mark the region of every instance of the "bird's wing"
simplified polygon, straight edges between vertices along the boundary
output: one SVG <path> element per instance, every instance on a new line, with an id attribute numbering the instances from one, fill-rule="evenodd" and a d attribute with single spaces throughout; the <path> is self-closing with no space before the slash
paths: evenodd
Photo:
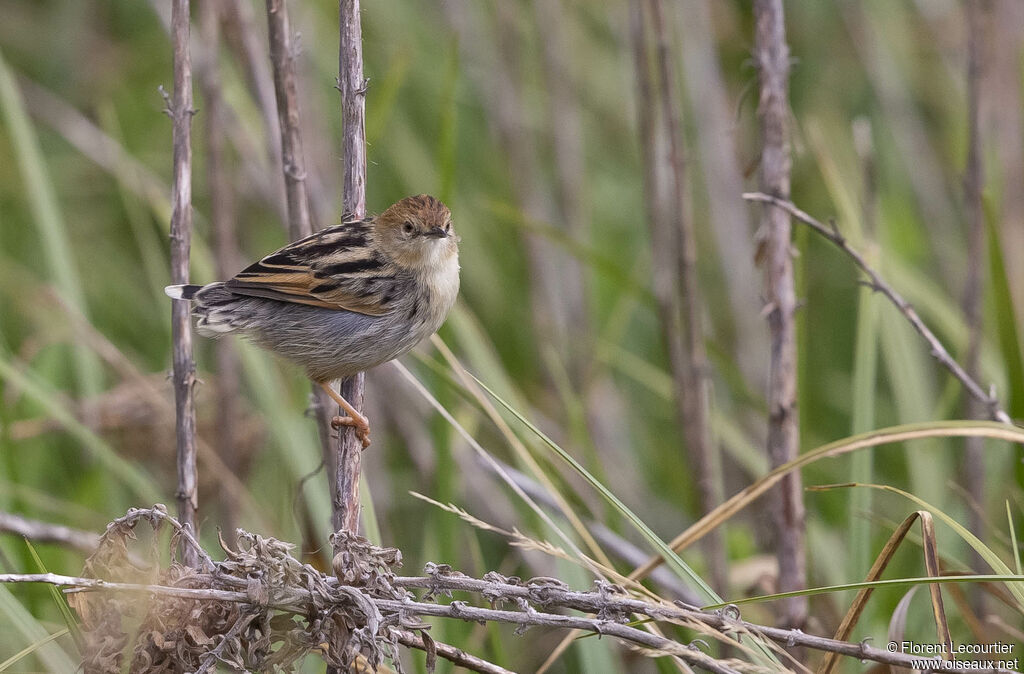
<path id="1" fill-rule="evenodd" d="M 392 262 L 374 250 L 370 223 L 364 220 L 333 226 L 286 246 L 248 267 L 226 283 L 227 288 L 235 293 L 375 316 L 390 313 L 396 294 L 396 287 L 401 285 L 401 275 Z"/>

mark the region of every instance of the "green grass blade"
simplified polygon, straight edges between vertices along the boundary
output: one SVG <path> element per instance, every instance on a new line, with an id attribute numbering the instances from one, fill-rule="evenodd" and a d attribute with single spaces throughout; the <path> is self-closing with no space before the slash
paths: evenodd
<path id="1" fill-rule="evenodd" d="M 1024 574 L 956 575 L 933 577 L 922 577 L 887 579 L 833 585 L 796 591 L 735 599 L 723 603 L 704 606 L 701 610 L 713 610 L 726 607 L 731 604 L 736 605 L 760 603 L 793 597 L 822 595 L 866 588 L 899 587 L 934 584 L 998 583 L 1004 583 L 1013 588 L 1018 583 L 1024 584 Z"/>
<path id="2" fill-rule="evenodd" d="M 21 172 L 29 203 L 40 238 L 40 249 L 44 255 L 50 276 L 61 296 L 84 316 L 88 316 L 81 280 L 72 252 L 73 246 L 68 237 L 68 230 L 60 209 L 55 188 L 48 172 L 38 140 L 27 114 L 14 76 L 0 52 L 0 104 L 14 149 L 15 159 Z M 85 397 L 97 394 L 103 389 L 103 374 L 99 360 L 83 345 L 75 345 L 72 350 L 73 365 L 79 390 Z"/>
<path id="3" fill-rule="evenodd" d="M 165 493 L 148 474 L 118 454 L 101 438 L 74 418 L 64 404 L 42 384 L 21 371 L 12 364 L 4 353 L 0 351 L 0 378 L 18 388 L 42 407 L 48 416 L 55 420 L 102 464 L 110 473 L 131 489 L 140 500 L 146 503 L 155 503 L 164 500 Z"/>
<path id="4" fill-rule="evenodd" d="M 859 295 L 853 378 L 851 433 L 856 434 L 870 431 L 875 426 L 875 407 L 878 346 L 878 300 L 870 289 L 862 288 Z M 851 535 L 850 574 L 854 577 L 862 577 L 871 566 L 870 543 L 870 523 L 863 515 L 871 512 L 872 500 L 870 491 L 855 491 L 851 493 L 849 519 Z M 852 459 L 851 478 L 858 482 L 871 482 L 874 471 L 872 450 L 855 453 Z"/>
<path id="5" fill-rule="evenodd" d="M 0 628 L 9 634 L 11 629 L 34 646 L 42 663 L 48 672 L 71 674 L 77 670 L 77 662 L 57 644 L 50 642 L 40 643 L 52 635 L 36 618 L 31 615 L 6 586 L 0 585 Z"/>
<path id="6" fill-rule="evenodd" d="M 1011 541 L 1011 545 L 1015 563 L 1016 571 L 1018 575 L 1022 575 L 1022 564 L 1020 552 L 1016 536 L 1016 532 L 1008 499 L 1006 502 L 1006 512 L 1008 521 L 1008 525 Z"/>
<path id="7" fill-rule="evenodd" d="M 70 608 L 65 597 L 56 585 L 46 584 L 51 596 L 58 608 L 67 627 L 67 632 L 72 635 L 75 646 L 81 651 L 82 645 L 82 638 L 77 620 Z M 34 561 L 40 572 L 45 573 L 49 573 L 31 542 L 26 537 L 25 543 Z"/>
<path id="8" fill-rule="evenodd" d="M 986 198 L 986 224 L 988 232 L 988 252 L 991 289 L 990 294 L 994 309 L 991 313 L 996 322 L 998 343 L 1008 382 L 1008 389 L 1005 393 L 1007 411 L 1011 416 L 1024 418 L 1024 345 L 1018 331 L 1017 313 L 1010 287 L 1010 281 L 1005 263 L 1000 231 L 993 221 L 994 217 L 989 213 L 991 206 Z"/>
<path id="9" fill-rule="evenodd" d="M 52 641 L 69 633 L 69 629 L 65 628 L 31 644 L 12 656 L 6 660 L 0 663 L 0 672 L 6 671 L 12 666 L 21 660 Z"/>
<path id="10" fill-rule="evenodd" d="M 479 385 L 511 414 L 531 431 L 587 481 L 643 535 L 653 547 L 663 555 L 668 563 L 681 578 L 687 579 L 706 596 L 714 601 L 721 601 L 708 584 L 698 575 L 630 509 L 588 471 L 573 457 L 534 425 L 513 407 L 478 379 L 473 377 Z"/>

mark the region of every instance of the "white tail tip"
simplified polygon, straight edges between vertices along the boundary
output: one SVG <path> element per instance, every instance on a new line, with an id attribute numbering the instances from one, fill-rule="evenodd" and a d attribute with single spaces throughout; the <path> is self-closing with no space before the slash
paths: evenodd
<path id="1" fill-rule="evenodd" d="M 170 285 L 163 288 L 166 295 L 173 299 L 184 299 L 183 294 L 184 289 L 186 285 Z"/>

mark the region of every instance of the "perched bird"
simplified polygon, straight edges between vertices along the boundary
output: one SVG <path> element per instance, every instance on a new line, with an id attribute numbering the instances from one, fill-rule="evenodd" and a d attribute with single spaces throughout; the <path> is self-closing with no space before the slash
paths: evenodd
<path id="1" fill-rule="evenodd" d="M 164 290 L 173 299 L 192 300 L 198 333 L 214 338 L 234 332 L 304 367 L 309 377 L 323 388 L 348 415 L 333 419 L 333 426 L 354 426 L 364 448 L 370 444 L 368 421 L 328 384 L 333 380 L 349 376 L 398 357 L 438 329 L 456 300 L 459 288 L 458 237 L 453 230 L 450 209 L 431 195 L 406 197 L 377 216 L 329 227 L 267 255 L 229 280 L 205 285 L 172 285 Z"/>

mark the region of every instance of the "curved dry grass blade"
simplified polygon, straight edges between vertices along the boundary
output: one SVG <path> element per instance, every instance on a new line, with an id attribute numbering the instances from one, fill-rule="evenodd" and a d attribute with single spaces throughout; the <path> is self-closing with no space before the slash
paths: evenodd
<path id="1" fill-rule="evenodd" d="M 827 444 L 801 455 L 796 459 L 780 466 L 729 499 L 696 522 L 670 542 L 670 548 L 677 552 L 696 542 L 709 531 L 734 515 L 767 491 L 788 473 L 825 458 L 830 458 L 871 447 L 920 439 L 940 437 L 964 437 L 973 436 L 989 438 L 1024 444 L 1024 429 L 995 422 L 948 421 L 910 424 L 891 427 L 853 436 Z M 643 578 L 665 561 L 662 556 L 655 556 L 629 575 L 635 579 Z"/>
<path id="2" fill-rule="evenodd" d="M 940 574 L 934 524 L 931 513 L 919 510 L 914 512 L 901 523 L 886 542 L 867 575 L 866 581 L 871 582 L 879 579 L 915 522 L 920 519 L 925 566 L 929 577 L 939 577 Z M 874 590 L 872 586 L 860 590 L 843 619 L 833 638 L 837 640 L 846 640 L 852 632 Z M 930 584 L 929 589 L 940 642 L 951 646 L 951 640 L 942 602 L 941 591 L 938 584 Z M 838 660 L 838 654 L 830 652 L 826 656 L 819 670 L 819 674 L 830 674 Z M 910 593 L 903 599 L 909 603 Z"/>
<path id="3" fill-rule="evenodd" d="M 997 575 L 1013 577 L 1013 573 L 994 551 L 986 545 L 964 526 L 942 511 L 916 496 L 903 490 L 888 485 L 868 484 L 858 484 L 854 483 L 846 486 L 872 488 L 897 494 L 915 503 L 939 518 L 975 550 Z M 1010 593 L 1017 602 L 1010 607 L 1019 612 L 1024 612 L 1024 589 L 1015 583 L 1008 583 L 1007 587 Z"/>

